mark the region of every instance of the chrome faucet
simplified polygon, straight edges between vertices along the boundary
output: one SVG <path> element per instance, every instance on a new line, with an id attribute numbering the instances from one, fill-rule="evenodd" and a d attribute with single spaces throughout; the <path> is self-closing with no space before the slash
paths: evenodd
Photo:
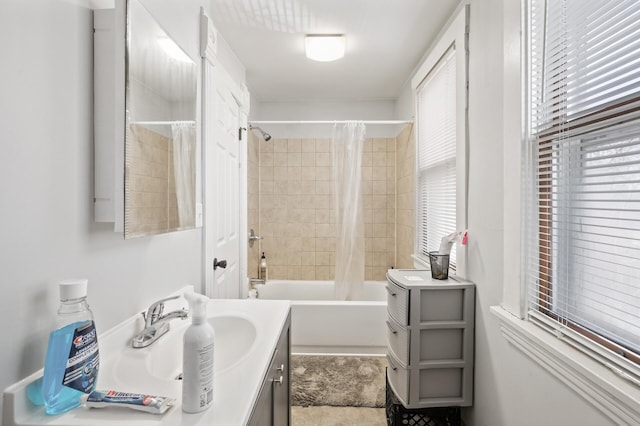
<path id="1" fill-rule="evenodd" d="M 266 283 L 267 282 L 263 279 L 255 278 L 250 278 L 250 286 L 252 287 L 255 285 L 265 285 Z"/>
<path id="2" fill-rule="evenodd" d="M 168 298 L 162 299 L 154 303 L 148 308 L 147 313 L 143 312 L 142 315 L 145 321 L 145 328 L 137 335 L 132 338 L 132 348 L 143 348 L 149 346 L 170 330 L 170 320 L 179 318 L 185 320 L 188 316 L 188 312 L 184 307 L 180 310 L 173 311 L 163 316 L 164 306 L 164 302 L 178 298 L 181 296 L 174 296 Z"/>
<path id="3" fill-rule="evenodd" d="M 266 284 L 266 282 L 264 279 L 254 278 L 250 278 L 249 282 L 250 286 L 250 290 L 258 290 L 258 287 L 255 286 L 259 285 L 262 286 Z"/>

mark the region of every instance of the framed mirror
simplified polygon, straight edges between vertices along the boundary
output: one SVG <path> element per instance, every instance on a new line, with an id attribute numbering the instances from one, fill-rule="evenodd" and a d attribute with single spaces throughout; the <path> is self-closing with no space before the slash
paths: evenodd
<path id="1" fill-rule="evenodd" d="M 125 80 L 125 148 L 124 199 L 124 235 L 125 239 L 195 228 L 196 223 L 196 204 L 197 134 L 196 129 L 197 67 L 194 61 L 173 41 L 139 0 L 128 0 L 126 4 Z"/>

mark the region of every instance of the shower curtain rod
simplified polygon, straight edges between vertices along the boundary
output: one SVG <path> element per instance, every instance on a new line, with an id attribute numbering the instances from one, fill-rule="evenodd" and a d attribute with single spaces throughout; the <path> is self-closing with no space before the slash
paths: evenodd
<path id="1" fill-rule="evenodd" d="M 195 124 L 195 121 L 191 120 L 186 120 L 182 121 L 180 120 L 176 120 L 174 121 L 133 121 L 129 123 L 131 124 L 146 125 L 173 125 L 171 124 L 182 122 L 191 124 Z"/>
<path id="2" fill-rule="evenodd" d="M 346 120 L 337 120 L 315 121 L 309 121 L 305 120 L 301 121 L 281 120 L 283 121 L 250 121 L 249 124 L 343 124 L 349 122 Z M 359 121 L 365 124 L 412 124 L 414 120 L 351 120 L 354 121 Z"/>

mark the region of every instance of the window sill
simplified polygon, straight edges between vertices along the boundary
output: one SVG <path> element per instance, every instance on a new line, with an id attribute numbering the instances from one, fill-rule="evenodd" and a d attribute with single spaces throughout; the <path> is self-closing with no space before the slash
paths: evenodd
<path id="1" fill-rule="evenodd" d="M 422 258 L 415 254 L 411 256 L 414 262 L 414 268 L 419 269 L 430 270 L 430 265 L 429 261 Z"/>
<path id="2" fill-rule="evenodd" d="M 640 388 L 621 377 L 613 371 L 531 323 L 518 318 L 500 306 L 493 306 L 490 311 L 499 319 L 501 332 L 504 338 L 517 349 L 564 383 L 571 389 L 608 417 L 618 424 L 640 425 Z"/>

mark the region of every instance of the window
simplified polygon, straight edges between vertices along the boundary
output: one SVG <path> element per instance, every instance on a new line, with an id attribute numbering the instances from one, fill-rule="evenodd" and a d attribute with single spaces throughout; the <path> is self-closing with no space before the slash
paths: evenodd
<path id="1" fill-rule="evenodd" d="M 456 73 L 455 48 L 452 47 L 427 76 L 418 88 L 416 96 L 417 100 L 417 192 L 417 254 L 428 259 L 428 252 L 439 250 L 442 237 L 456 231 Z M 455 244 L 450 257 L 450 267 L 455 271 L 456 259 Z"/>
<path id="2" fill-rule="evenodd" d="M 615 363 L 618 368 L 638 379 L 640 354 L 640 3 L 636 1 L 578 0 L 530 0 L 528 22 L 528 125 L 524 164 L 525 278 L 528 290 L 530 320 L 567 339 L 576 347 L 607 363 Z"/>
<path id="3" fill-rule="evenodd" d="M 467 226 L 467 109 L 468 105 L 467 86 L 468 79 L 467 68 L 469 21 L 469 5 L 461 5 L 451 22 L 431 49 L 411 80 L 415 103 L 416 187 L 416 224 L 414 258 L 415 268 L 429 267 L 428 252 L 439 250 L 442 237 L 457 230 L 466 230 Z M 466 279 L 466 246 L 455 245 L 451 253 L 450 266 L 458 277 Z"/>

